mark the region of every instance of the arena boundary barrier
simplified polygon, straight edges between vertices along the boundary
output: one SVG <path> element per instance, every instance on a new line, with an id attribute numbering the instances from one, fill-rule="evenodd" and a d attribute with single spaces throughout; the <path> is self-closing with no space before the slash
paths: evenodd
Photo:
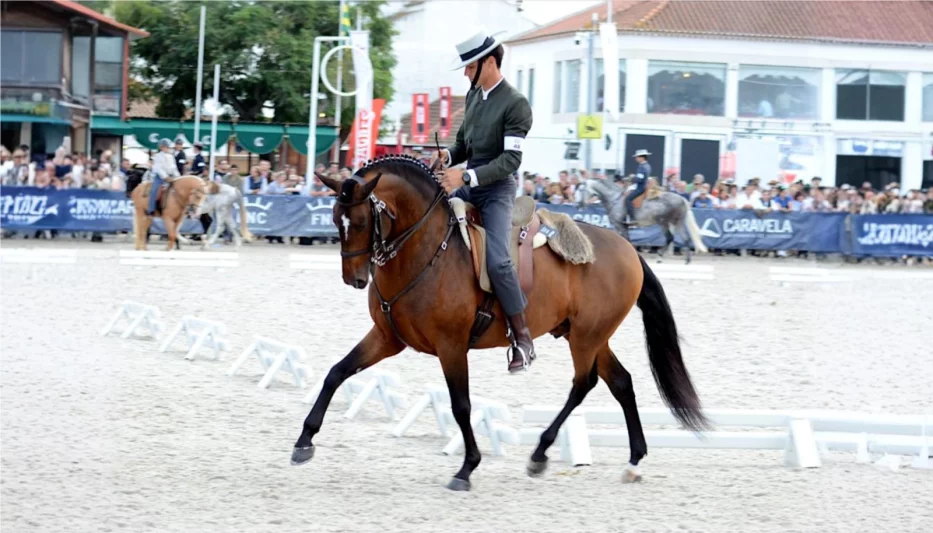
<path id="1" fill-rule="evenodd" d="M 714 431 L 697 434 L 688 431 L 665 429 L 644 431 L 648 447 L 679 448 L 785 450 L 785 465 L 806 468 L 815 468 L 821 465 L 820 452 L 834 451 L 855 452 L 857 463 L 871 462 L 871 453 L 917 456 L 912 465 L 921 468 L 929 468 L 930 451 L 933 447 L 933 416 L 883 415 L 849 412 L 806 410 L 775 411 L 770 410 L 704 409 L 713 426 L 756 428 L 776 428 L 769 431 Z M 579 408 L 578 413 L 585 422 L 586 435 L 575 435 L 573 443 L 586 439 L 590 446 L 628 447 L 628 435 L 625 429 L 591 429 L 592 425 L 625 426 L 624 414 L 619 408 Z M 526 406 L 523 411 L 523 423 L 549 424 L 562 408 L 551 406 Z M 649 408 L 638 411 L 643 426 L 665 425 L 680 426 L 668 409 Z"/>
<path id="2" fill-rule="evenodd" d="M 219 359 L 221 351 L 228 351 L 228 344 L 224 336 L 227 331 L 225 326 L 218 322 L 196 318 L 186 314 L 159 348 L 159 352 L 166 352 L 179 335 L 183 334 L 187 342 L 188 350 L 185 356 L 186 360 L 193 360 L 201 348 L 209 348 L 213 350 L 213 359 Z"/>
<path id="3" fill-rule="evenodd" d="M 235 268 L 239 266 L 239 252 L 177 251 L 137 251 L 121 250 L 119 256 L 119 264 L 130 266 L 149 266 L 156 267 L 160 266 L 175 267 L 211 267 L 220 269 L 225 268 Z"/>
<path id="4" fill-rule="evenodd" d="M 693 264 L 687 265 L 680 263 L 654 263 L 656 264 L 648 264 L 652 271 L 662 280 L 681 280 L 710 281 L 715 279 L 715 269 L 713 265 L 701 265 Z"/>
<path id="5" fill-rule="evenodd" d="M 25 264 L 48 264 L 71 265 L 77 263 L 77 249 L 43 248 L 30 248 L 8 247 L 0 247 L 0 262 L 14 264 L 14 263 Z"/>
<path id="6" fill-rule="evenodd" d="M 268 388 L 276 374 L 284 367 L 292 376 L 297 387 L 302 388 L 306 387 L 306 378 L 310 375 L 310 371 L 303 362 L 307 359 L 304 349 L 298 346 L 287 344 L 264 337 L 255 336 L 252 342 L 233 363 L 225 374 L 232 377 L 253 354 L 257 357 L 264 370 L 264 374 L 256 386 L 261 389 Z"/>
<path id="7" fill-rule="evenodd" d="M 289 269 L 308 271 L 320 271 L 331 272 L 340 271 L 341 267 L 341 261 L 340 256 L 335 254 L 305 253 L 291 253 L 289 256 Z"/>

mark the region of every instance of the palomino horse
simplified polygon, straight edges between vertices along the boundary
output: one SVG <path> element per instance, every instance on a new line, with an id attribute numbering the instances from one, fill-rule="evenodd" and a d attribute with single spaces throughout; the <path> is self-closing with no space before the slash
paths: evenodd
<path id="1" fill-rule="evenodd" d="M 659 255 L 663 257 L 663 252 L 669 248 L 674 239 L 673 231 L 677 231 L 688 244 L 685 248 L 686 262 L 689 263 L 691 259 L 690 242 L 695 246 L 697 252 L 704 253 L 708 250 L 703 242 L 694 216 L 687 200 L 681 195 L 670 192 L 662 192 L 656 198 L 645 199 L 635 213 L 635 223 L 640 226 L 659 225 L 664 233 L 666 241 Z M 628 239 L 628 228 L 625 223 L 626 214 L 625 193 L 623 187 L 608 179 L 592 179 L 587 181 L 584 188 L 583 203 L 588 203 L 591 194 L 595 194 L 606 211 L 610 222 L 619 234 Z"/>
<path id="2" fill-rule="evenodd" d="M 178 234 L 185 216 L 194 217 L 205 195 L 205 183 L 199 176 L 179 176 L 171 180 L 156 207 L 156 215 L 162 218 L 168 237 L 168 250 L 175 248 L 177 239 L 189 242 Z M 145 213 L 146 211 L 152 182 L 141 183 L 142 174 L 138 172 L 131 172 L 127 179 L 126 194 L 132 199 L 134 206 L 134 229 L 136 250 L 143 250 L 147 249 L 148 233 L 153 218 Z"/>
<path id="3" fill-rule="evenodd" d="M 248 218 L 244 196 L 240 190 L 226 183 L 209 182 L 206 186 L 207 195 L 197 211 L 196 215 L 210 214 L 215 222 L 213 231 L 210 235 L 202 237 L 205 248 L 213 245 L 225 226 L 232 233 L 235 246 L 240 247 L 241 239 L 251 243 L 253 236 L 247 226 Z M 240 229 L 236 227 L 233 215 L 233 205 L 238 203 L 240 215 Z"/>
<path id="4" fill-rule="evenodd" d="M 369 284 L 369 310 L 375 326 L 347 355 L 330 369 L 293 449 L 291 463 L 298 466 L 312 459 L 315 449 L 313 440 L 320 430 L 326 410 L 336 390 L 349 377 L 408 347 L 438 357 L 449 389 L 452 412 L 465 440 L 465 461 L 447 487 L 453 490 L 470 490 L 470 476 L 481 460 L 471 423 L 467 350 L 509 346 L 503 308 L 495 302 L 491 326 L 473 343 L 469 340 L 476 310 L 484 298 L 467 245 L 454 229 L 457 223 L 446 194 L 425 164 L 403 156 L 387 156 L 371 162 L 344 182 L 320 177 L 338 196 L 332 217 L 341 237 L 342 275 L 344 283 L 361 290 Z M 580 223 L 579 227 L 595 251 L 595 262 L 571 264 L 543 246 L 533 252 L 534 282 L 528 293 L 527 324 L 534 339 L 547 333 L 568 339 L 574 366 L 573 384 L 566 405 L 543 435 L 527 466 L 529 475 L 540 475 L 547 466 L 546 450 L 553 444 L 564 421 L 602 377 L 623 409 L 628 428 L 631 454 L 626 476 L 635 480 L 639 461 L 648 453 L 637 410 L 631 377 L 608 345 L 610 338 L 636 303 L 642 309 L 650 363 L 662 397 L 683 425 L 697 431 L 708 425 L 681 355 L 675 321 L 660 282 L 628 242 L 610 230 Z"/>

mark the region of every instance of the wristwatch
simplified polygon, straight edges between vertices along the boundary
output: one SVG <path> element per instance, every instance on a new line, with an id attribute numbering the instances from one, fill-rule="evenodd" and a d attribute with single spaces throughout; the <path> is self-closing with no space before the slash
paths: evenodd
<path id="1" fill-rule="evenodd" d="M 470 186 L 471 184 L 471 175 L 468 171 L 464 171 L 462 175 L 462 178 L 465 185 Z"/>

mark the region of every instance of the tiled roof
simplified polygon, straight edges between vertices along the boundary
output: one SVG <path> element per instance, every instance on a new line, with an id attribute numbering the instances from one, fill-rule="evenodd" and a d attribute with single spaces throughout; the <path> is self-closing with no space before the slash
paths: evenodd
<path id="1" fill-rule="evenodd" d="M 128 33 L 131 38 L 136 38 L 147 37 L 150 35 L 147 31 L 123 24 L 92 9 L 72 0 L 47 0 L 52 4 L 59 6 L 61 9 L 80 14 L 93 19 L 100 23 L 120 31 Z"/>
<path id="2" fill-rule="evenodd" d="M 639 32 L 730 37 L 752 39 L 771 39 L 876 44 L 904 44 L 933 46 L 933 0 L 848 1 L 828 0 L 783 0 L 769 1 L 747 0 L 661 0 L 627 1 L 615 0 L 613 20 L 621 32 Z M 575 33 L 589 25 L 592 13 L 596 13 L 602 22 L 606 17 L 605 4 L 600 4 L 551 24 L 515 37 L 511 43 Z"/>
<path id="3" fill-rule="evenodd" d="M 450 136 L 447 141 L 454 138 L 462 123 L 465 109 L 465 96 L 451 96 L 451 112 Z M 440 97 L 429 104 L 429 116 L 428 145 L 434 145 L 434 133 L 439 130 L 440 126 Z M 402 116 L 400 120 L 402 135 L 408 135 L 408 144 L 414 144 L 411 135 L 411 113 Z"/>
<path id="4" fill-rule="evenodd" d="M 160 118 L 156 113 L 156 108 L 160 100 L 156 98 L 145 100 L 133 100 L 129 101 L 127 113 L 127 118 Z M 185 113 L 184 120 L 192 120 L 194 117 L 194 111 L 186 108 Z"/>

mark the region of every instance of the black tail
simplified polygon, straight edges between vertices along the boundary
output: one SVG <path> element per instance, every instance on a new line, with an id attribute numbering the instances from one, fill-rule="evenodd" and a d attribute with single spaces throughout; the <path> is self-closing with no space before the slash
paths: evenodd
<path id="1" fill-rule="evenodd" d="M 678 420 L 691 430 L 698 431 L 709 428 L 709 422 L 702 412 L 699 399 L 683 361 L 674 317 L 660 282 L 642 258 L 640 258 L 644 274 L 643 286 L 637 301 L 638 306 L 642 312 L 648 353 L 652 372 L 662 398 Z"/>

